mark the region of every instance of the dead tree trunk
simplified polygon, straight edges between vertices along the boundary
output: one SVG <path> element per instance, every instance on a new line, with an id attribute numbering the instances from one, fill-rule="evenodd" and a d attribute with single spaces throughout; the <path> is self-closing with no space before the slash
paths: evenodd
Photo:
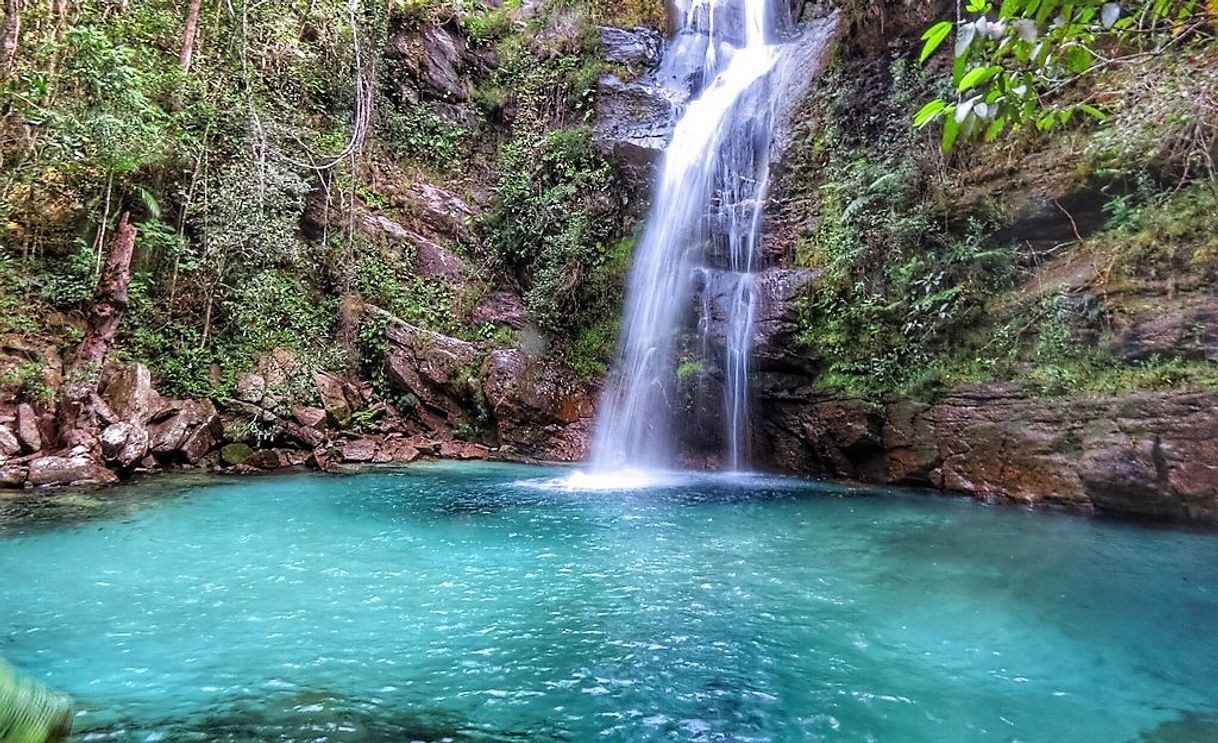
<path id="1" fill-rule="evenodd" d="M 112 347 L 124 311 L 128 303 L 128 287 L 137 229 L 128 222 L 128 214 L 124 212 L 115 233 L 88 314 L 84 336 L 68 368 L 59 411 L 60 438 L 67 449 L 82 447 L 91 454 L 100 458 L 100 436 L 98 387 L 102 368 Z"/>
<path id="2" fill-rule="evenodd" d="M 183 73 L 188 72 L 191 66 L 198 26 L 201 4 L 201 0 L 190 0 L 186 20 L 180 56 L 180 68 Z"/>
<path id="3" fill-rule="evenodd" d="M 4 17 L 3 22 L 0 26 L 0 74 L 6 78 L 14 69 L 21 24 L 21 16 L 24 0 L 4 0 Z"/>

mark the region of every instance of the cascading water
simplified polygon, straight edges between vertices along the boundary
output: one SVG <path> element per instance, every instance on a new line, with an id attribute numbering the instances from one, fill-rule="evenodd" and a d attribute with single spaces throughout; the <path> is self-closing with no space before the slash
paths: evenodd
<path id="1" fill-rule="evenodd" d="M 733 471 L 747 467 L 750 449 L 749 394 L 750 355 L 758 297 L 753 276 L 759 267 L 758 240 L 762 207 L 768 186 L 770 154 L 780 80 L 793 57 L 786 52 L 793 38 L 785 4 L 779 8 L 770 0 L 689 0 L 678 11 L 683 19 L 658 78 L 677 87 L 692 80 L 697 92 L 678 119 L 655 185 L 653 207 L 631 271 L 618 360 L 602 400 L 592 459 L 594 472 L 657 468 L 671 465 L 674 457 L 673 412 L 678 338 L 698 279 L 702 295 L 700 328 L 706 355 L 721 345 L 724 459 Z M 712 328 L 711 315 L 722 316 L 721 327 Z M 699 67 L 701 73 L 683 77 L 681 71 Z"/>

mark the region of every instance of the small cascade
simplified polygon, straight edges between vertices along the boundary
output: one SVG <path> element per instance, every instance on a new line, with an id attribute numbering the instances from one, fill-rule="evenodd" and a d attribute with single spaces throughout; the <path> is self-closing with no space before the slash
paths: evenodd
<path id="1" fill-rule="evenodd" d="M 674 401 L 678 342 L 692 311 L 699 314 L 696 324 L 707 363 L 722 370 L 723 461 L 734 471 L 748 468 L 751 448 L 749 397 L 750 358 L 758 298 L 754 277 L 761 266 L 758 242 L 762 210 L 769 182 L 769 163 L 780 85 L 795 34 L 785 6 L 766 0 L 687 0 L 678 6 L 681 22 L 656 78 L 673 91 L 692 87 L 694 96 L 679 115 L 653 190 L 653 204 L 629 279 L 619 355 L 603 395 L 593 448 L 592 469 L 599 472 L 670 467 L 675 461 Z"/>

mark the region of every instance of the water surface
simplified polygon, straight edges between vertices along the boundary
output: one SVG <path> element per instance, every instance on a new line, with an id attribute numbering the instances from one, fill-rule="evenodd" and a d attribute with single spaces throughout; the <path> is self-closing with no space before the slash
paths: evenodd
<path id="1" fill-rule="evenodd" d="M 242 480 L 156 481 L 99 496 L 73 496 L 38 510 L 0 502 L 0 655 L 78 698 L 78 739 L 129 741 L 395 741 L 416 740 L 595 741 L 1210 741 L 1218 739 L 1218 537 L 913 495 L 852 492 L 843 486 L 751 477 L 680 479 L 630 491 L 565 489 L 554 471 L 504 465 L 430 464 L 399 471 L 344 477 L 305 475 Z"/>

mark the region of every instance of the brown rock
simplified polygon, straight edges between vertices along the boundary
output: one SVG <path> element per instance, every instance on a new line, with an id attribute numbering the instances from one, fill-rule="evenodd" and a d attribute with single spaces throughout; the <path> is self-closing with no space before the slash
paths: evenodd
<path id="1" fill-rule="evenodd" d="M 489 458 L 490 454 L 488 447 L 469 442 L 453 440 L 442 442 L 440 446 L 440 456 L 447 459 L 470 460 L 484 460 Z"/>
<path id="2" fill-rule="evenodd" d="M 518 350 L 500 350 L 489 353 L 486 362 L 484 393 L 498 426 L 500 442 L 528 456 L 559 461 L 578 461 L 584 459 L 589 448 L 591 421 L 595 412 L 595 398 L 569 371 Z"/>
<path id="3" fill-rule="evenodd" d="M 267 381 L 261 374 L 250 373 L 239 376 L 236 385 L 236 400 L 256 405 L 262 402 L 267 393 Z"/>
<path id="4" fill-rule="evenodd" d="M 415 461 L 421 456 L 420 451 L 407 440 L 398 438 L 384 441 L 373 460 L 376 463 L 407 463 Z"/>
<path id="5" fill-rule="evenodd" d="M 100 439 L 103 455 L 106 461 L 116 466 L 121 470 L 130 470 L 148 454 L 150 446 L 148 431 L 143 427 L 127 421 L 120 421 L 109 426 L 103 430 Z"/>
<path id="6" fill-rule="evenodd" d="M 903 402 L 880 407 L 857 401 L 819 401 L 810 389 L 778 400 L 776 387 L 763 396 L 762 430 L 770 465 L 788 470 L 885 483 L 912 484 L 1030 503 L 1049 502 L 1159 518 L 1218 521 L 1218 395 L 1199 393 L 1139 393 L 1111 397 L 1043 398 L 1028 395 L 1013 384 L 956 389 L 935 404 Z"/>
<path id="7" fill-rule="evenodd" d="M 25 451 L 31 453 L 39 451 L 43 448 L 42 436 L 39 430 L 39 417 L 29 404 L 23 403 L 18 406 L 17 413 L 17 426 L 16 433 Z"/>
<path id="8" fill-rule="evenodd" d="M 306 455 L 302 453 L 283 449 L 264 449 L 256 451 L 247 458 L 242 464 L 249 467 L 266 470 L 284 469 L 303 465 L 306 459 Z"/>
<path id="9" fill-rule="evenodd" d="M 36 458 L 28 463 L 28 483 L 34 486 L 81 486 L 114 483 L 118 478 L 114 473 L 95 461 L 84 455 L 52 456 Z"/>
<path id="10" fill-rule="evenodd" d="M 0 460 L 17 455 L 21 452 L 21 444 L 14 432 L 6 426 L 0 426 Z"/>
<path id="11" fill-rule="evenodd" d="M 28 477 L 28 466 L 17 464 L 0 465 L 0 488 L 5 489 L 17 489 L 24 486 Z"/>
<path id="12" fill-rule="evenodd" d="M 472 312 L 471 319 L 475 325 L 482 325 L 488 323 L 507 326 L 517 330 L 524 328 L 527 322 L 527 313 L 523 300 L 518 294 L 507 291 L 496 291 L 490 293 L 479 302 Z"/>
<path id="13" fill-rule="evenodd" d="M 301 405 L 296 405 L 292 407 L 292 417 L 301 425 L 310 428 L 320 430 L 323 426 L 327 414 L 324 409 Z"/>
<path id="14" fill-rule="evenodd" d="M 341 448 L 341 456 L 344 461 L 350 463 L 365 463 L 372 462 L 376 456 L 379 442 L 371 438 L 364 438 L 344 443 Z"/>
<path id="15" fill-rule="evenodd" d="M 149 428 L 150 450 L 159 459 L 166 461 L 183 461 L 194 464 L 202 460 L 215 445 L 222 435 L 222 427 L 217 410 L 211 400 L 174 400 L 167 403 L 165 407 L 153 415 Z"/>
<path id="16" fill-rule="evenodd" d="M 469 420 L 470 411 L 475 410 L 481 394 L 479 375 L 480 349 L 474 344 L 403 323 L 393 323 L 386 326 L 385 332 L 389 347 L 387 369 L 390 382 L 396 389 L 413 394 L 425 409 L 440 416 L 439 424 L 455 425 Z"/>
<path id="17" fill-rule="evenodd" d="M 323 371 L 317 371 L 314 375 L 314 383 L 324 407 L 329 416 L 341 428 L 346 428 L 350 426 L 354 412 L 362 406 L 362 398 L 358 390 L 351 384 L 333 375 Z"/>
<path id="18" fill-rule="evenodd" d="M 124 364 L 115 362 L 106 366 L 99 389 L 99 395 L 111 412 L 116 420 L 142 424 L 146 423 L 156 412 L 164 407 L 164 402 L 153 388 L 150 371 L 141 364 Z"/>

